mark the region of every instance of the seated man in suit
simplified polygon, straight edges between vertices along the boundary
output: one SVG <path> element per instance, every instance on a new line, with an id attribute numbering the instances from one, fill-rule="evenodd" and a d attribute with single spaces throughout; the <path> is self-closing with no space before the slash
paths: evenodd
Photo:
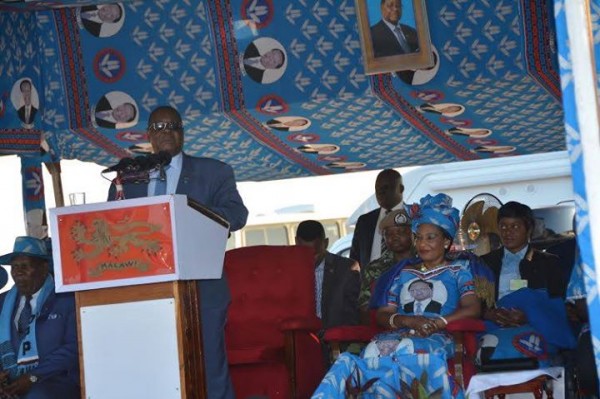
<path id="1" fill-rule="evenodd" d="M 404 24 L 399 23 L 402 16 L 402 0 L 381 0 L 381 11 L 382 19 L 370 28 L 374 54 L 374 58 L 399 55 L 404 54 L 409 54 L 419 50 L 418 38 L 417 31 L 413 28 Z"/>
<path id="2" fill-rule="evenodd" d="M 324 328 L 343 325 L 355 325 L 359 323 L 358 300 L 358 295 L 360 287 L 360 268 L 357 262 L 328 252 L 327 249 L 329 242 L 325 235 L 325 230 L 320 222 L 312 220 L 307 220 L 299 223 L 296 234 L 296 244 L 313 248 L 315 253 L 315 281 L 316 315 L 322 320 Z"/>
<path id="3" fill-rule="evenodd" d="M 0 257 L 0 265 L 11 265 L 11 275 L 16 283 L 11 289 L 0 296 L 0 355 L 2 371 L 0 373 L 0 397 L 5 398 L 41 399 L 46 398 L 76 399 L 80 397 L 77 335 L 74 297 L 71 293 L 56 294 L 54 290 L 54 280 L 49 271 L 49 255 L 45 242 L 33 237 L 16 237 L 13 252 Z"/>

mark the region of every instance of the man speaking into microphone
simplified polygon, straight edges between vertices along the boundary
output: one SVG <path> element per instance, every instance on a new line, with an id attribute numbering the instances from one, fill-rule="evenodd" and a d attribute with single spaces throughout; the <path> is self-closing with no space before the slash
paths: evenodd
<path id="1" fill-rule="evenodd" d="M 158 154 L 162 151 L 168 152 L 172 157 L 170 163 L 164 166 L 164 176 L 157 170 L 150 171 L 149 182 L 123 182 L 124 198 L 135 198 L 166 194 L 184 194 L 223 217 L 229 222 L 231 232 L 240 229 L 246 224 L 248 212 L 238 192 L 232 168 L 225 163 L 211 158 L 192 157 L 182 152 L 184 141 L 184 132 L 182 119 L 178 111 L 170 106 L 160 106 L 150 113 L 147 131 L 154 153 Z M 224 340 L 224 329 L 227 310 L 231 296 L 224 276 L 217 280 L 199 280 L 204 357 L 208 399 L 232 399 L 234 395 L 229 375 Z M 109 199 L 116 197 L 114 184 L 109 191 Z"/>

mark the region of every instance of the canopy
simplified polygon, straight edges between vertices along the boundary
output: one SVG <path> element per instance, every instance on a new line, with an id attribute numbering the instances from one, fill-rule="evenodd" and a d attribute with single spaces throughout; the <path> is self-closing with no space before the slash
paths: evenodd
<path id="1" fill-rule="evenodd" d="M 435 65 L 432 69 L 366 76 L 364 72 L 355 6 L 353 0 L 331 1 L 216 0 L 206 1 L 151 0 L 117 3 L 120 18 L 114 23 L 99 23 L 98 7 L 74 0 L 0 3 L 0 76 L 0 152 L 5 153 L 37 153 L 41 137 L 48 143 L 53 159 L 76 159 L 110 165 L 133 151 L 149 150 L 145 130 L 149 112 L 158 105 L 169 104 L 179 109 L 185 119 L 186 153 L 217 158 L 232 165 L 239 180 L 265 180 L 563 150 L 565 146 L 563 117 L 551 1 L 465 1 L 427 0 L 426 5 Z M 249 67 L 253 53 L 275 48 L 284 52 L 284 65 L 270 74 Z M 25 122 L 20 86 L 25 78 L 32 81 L 32 104 L 37 112 Z M 111 111 L 126 102 L 130 120 L 116 122 Z M 477 129 L 477 137 L 459 134 L 464 129 Z M 380 0 L 369 0 L 377 11 Z"/>

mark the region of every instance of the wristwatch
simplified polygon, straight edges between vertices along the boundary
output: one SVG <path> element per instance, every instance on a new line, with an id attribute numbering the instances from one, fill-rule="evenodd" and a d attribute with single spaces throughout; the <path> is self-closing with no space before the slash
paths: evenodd
<path id="1" fill-rule="evenodd" d="M 38 377 L 34 375 L 30 374 L 29 377 L 29 381 L 32 383 L 36 383 L 38 381 Z"/>

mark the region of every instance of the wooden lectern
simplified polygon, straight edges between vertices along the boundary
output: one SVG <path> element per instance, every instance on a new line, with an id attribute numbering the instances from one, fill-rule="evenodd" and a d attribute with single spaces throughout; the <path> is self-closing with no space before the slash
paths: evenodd
<path id="1" fill-rule="evenodd" d="M 149 399 L 184 399 L 206 398 L 199 301 L 196 280 L 221 278 L 229 224 L 220 217 L 190 201 L 183 194 L 152 197 L 50 209 L 50 215 L 56 288 L 57 292 L 76 292 L 81 379 L 83 396 L 88 399 L 142 398 Z"/>

